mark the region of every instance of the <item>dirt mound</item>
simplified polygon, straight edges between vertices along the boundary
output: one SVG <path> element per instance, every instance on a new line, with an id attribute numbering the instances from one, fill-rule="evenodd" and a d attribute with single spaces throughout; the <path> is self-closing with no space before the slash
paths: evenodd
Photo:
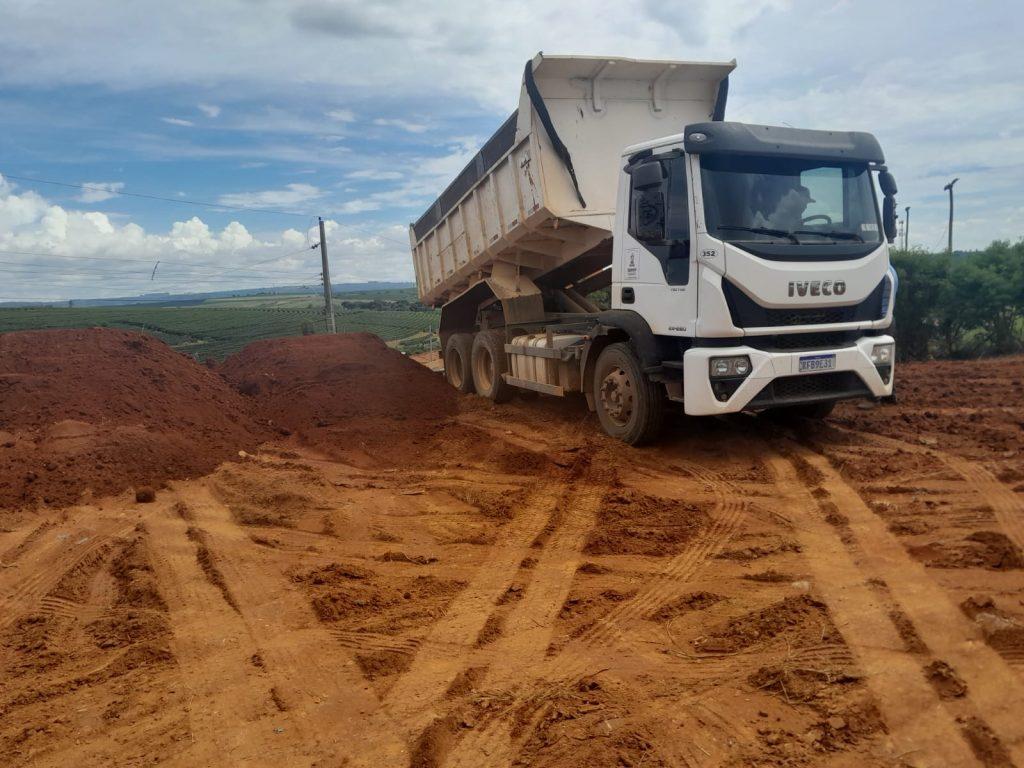
<path id="1" fill-rule="evenodd" d="M 825 604 L 807 595 L 787 598 L 760 610 L 732 619 L 694 642 L 695 647 L 702 653 L 731 653 L 749 648 L 784 634 L 789 635 L 791 646 L 798 647 L 829 641 L 837 642 L 841 639 L 831 620 Z"/>
<path id="2" fill-rule="evenodd" d="M 632 489 L 615 489 L 606 494 L 598 510 L 597 524 L 590 534 L 583 550 L 588 555 L 633 554 L 653 556 L 674 555 L 709 525 L 710 519 L 705 509 L 701 506 L 672 499 L 655 497 Z"/>
<path id="3" fill-rule="evenodd" d="M 242 393 L 253 398 L 261 416 L 274 424 L 283 433 L 295 432 L 303 442 L 330 453 L 352 459 L 361 456 L 395 464 L 423 451 L 426 440 L 436 432 L 439 422 L 456 413 L 457 393 L 439 376 L 386 346 L 378 337 L 364 333 L 281 338 L 255 342 L 225 361 L 218 371 Z"/>
<path id="4" fill-rule="evenodd" d="M 995 531 L 978 531 L 968 535 L 960 543 L 934 542 L 925 545 L 910 547 L 909 552 L 929 566 L 939 568 L 985 568 L 991 570 L 1018 570 L 1024 568 L 1024 554 L 1005 534 Z"/>
<path id="5" fill-rule="evenodd" d="M 114 494 L 128 487 L 161 486 L 167 479 L 203 475 L 242 449 L 253 449 L 265 436 L 250 416 L 249 404 L 212 372 L 150 336 L 126 331 L 97 328 L 6 333 L 0 336 L 0 508 L 43 503 L 55 505 L 74 504 L 88 488 L 96 495 Z"/>

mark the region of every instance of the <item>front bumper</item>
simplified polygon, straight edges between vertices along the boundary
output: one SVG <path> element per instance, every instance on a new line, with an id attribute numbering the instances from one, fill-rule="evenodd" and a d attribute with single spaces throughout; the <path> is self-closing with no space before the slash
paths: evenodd
<path id="1" fill-rule="evenodd" d="M 888 365 L 888 376 L 871 361 L 870 354 L 875 345 L 895 342 L 891 335 L 862 337 L 850 346 L 832 349 L 770 352 L 743 346 L 693 348 L 685 352 L 683 362 L 684 411 L 690 415 L 715 415 L 782 406 L 861 397 L 880 398 L 893 394 L 894 366 Z M 713 390 L 709 372 L 709 358 L 747 354 L 751 362 L 751 372 L 724 400 Z M 799 373 L 799 357 L 835 353 L 836 365 L 833 370 L 809 373 Z"/>

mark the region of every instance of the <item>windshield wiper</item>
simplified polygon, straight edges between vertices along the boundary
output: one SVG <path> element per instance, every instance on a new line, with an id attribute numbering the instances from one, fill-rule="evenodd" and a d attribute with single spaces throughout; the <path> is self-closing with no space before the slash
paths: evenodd
<path id="1" fill-rule="evenodd" d="M 845 239 L 856 240 L 860 242 L 865 242 L 864 238 L 859 234 L 855 232 L 839 231 L 830 231 L 800 230 L 794 230 L 793 234 L 811 234 L 826 237 L 830 237 L 834 239 Z"/>
<path id="2" fill-rule="evenodd" d="M 718 225 L 717 229 L 722 229 L 742 231 L 778 237 L 783 237 L 788 238 L 793 244 L 800 244 L 800 242 L 793 232 L 777 229 L 762 227 L 755 227 L 736 225 Z"/>

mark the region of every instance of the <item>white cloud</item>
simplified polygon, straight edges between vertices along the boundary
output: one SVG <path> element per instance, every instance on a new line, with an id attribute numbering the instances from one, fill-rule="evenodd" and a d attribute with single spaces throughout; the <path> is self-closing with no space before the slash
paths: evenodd
<path id="1" fill-rule="evenodd" d="M 199 103 L 197 107 L 205 116 L 212 119 L 218 117 L 221 112 L 221 107 L 217 105 L 206 104 L 204 103 Z"/>
<path id="2" fill-rule="evenodd" d="M 397 118 L 377 118 L 373 120 L 374 125 L 389 127 L 396 127 L 408 132 L 416 134 L 426 132 L 430 126 Z"/>
<path id="3" fill-rule="evenodd" d="M 192 292 L 279 285 L 315 284 L 320 268 L 318 252 L 308 248 L 316 234 L 292 228 L 258 235 L 236 220 L 217 230 L 197 215 L 174 223 L 164 232 L 149 232 L 134 222 L 119 224 L 102 212 L 69 210 L 51 203 L 32 190 L 19 191 L 0 174 L 0 250 L 22 253 L 6 255 L 0 269 L 0 301 L 24 299 L 63 300 L 77 298 L 125 296 L 148 292 Z M 412 272 L 403 227 L 355 225 L 326 220 L 329 241 L 338 245 L 333 261 L 334 281 L 411 280 Z M 154 280 L 150 279 L 155 261 L 161 261 Z"/>
<path id="4" fill-rule="evenodd" d="M 376 200 L 363 198 L 349 201 L 344 203 L 336 209 L 338 213 L 347 214 L 355 214 L 379 210 L 383 207 L 382 203 Z"/>
<path id="5" fill-rule="evenodd" d="M 396 187 L 359 202 L 323 200 L 332 207 L 378 205 L 384 217 L 430 201 L 460 169 L 464 155 L 457 147 L 438 159 L 408 145 L 424 135 L 407 127 L 429 128 L 428 136 L 495 129 L 517 102 L 524 62 L 536 52 L 739 61 L 732 79 L 729 112 L 732 118 L 810 127 L 869 130 L 877 134 L 900 184 L 899 206 L 912 205 L 912 240 L 931 246 L 941 239 L 945 208 L 940 172 L 962 176 L 956 201 L 965 218 L 956 243 L 976 247 L 995 237 L 1018 237 L 1024 230 L 1019 201 L 1024 198 L 1024 165 L 1020 145 L 1024 111 L 1019 72 L 1024 70 L 1024 52 L 1012 3 L 978 3 L 969 9 L 922 0 L 813 3 L 809 0 L 697 0 L 669 4 L 648 0 L 594 0 L 583 13 L 569 3 L 529 0 L 510 5 L 496 0 L 458 0 L 434 5 L 405 0 L 372 4 L 357 0 L 268 0 L 246 3 L 244 15 L 231 3 L 208 3 L 200 23 L 167 2 L 140 0 L 128 4 L 89 0 L 22 4 L 0 24 L 0 88 L 7 104 L 17 89 L 100 88 L 111 94 L 159 89 L 161 93 L 202 93 L 209 102 L 249 104 L 249 114 L 233 108 L 219 117 L 218 127 L 266 134 L 246 145 L 224 141 L 202 145 L 191 130 L 133 136 L 132 151 L 144 160 L 218 160 L 275 162 L 338 172 L 335 181 L 366 167 L 392 168 L 399 157 L 405 176 Z M 347 138 L 350 147 L 327 146 L 350 131 L 350 122 L 374 114 L 393 131 L 385 148 Z M 121 33 L 140 12 L 148 21 L 127 38 Z M 192 101 L 160 108 L 172 114 L 192 114 Z M 121 136 L 113 136 L 110 156 L 124 156 Z M 353 105 L 353 109 L 323 107 L 324 93 L 332 104 Z M 494 33 L 494 19 L 501 19 L 501 35 Z"/>
<path id="6" fill-rule="evenodd" d="M 106 201 L 117 196 L 116 192 L 122 190 L 125 186 L 123 182 L 86 182 L 83 186 L 88 187 L 78 196 L 77 200 L 82 203 L 94 203 Z"/>
<path id="7" fill-rule="evenodd" d="M 218 202 L 227 206 L 262 208 L 290 207 L 321 198 L 323 193 L 316 186 L 302 183 L 287 184 L 283 189 L 226 194 L 219 197 Z"/>
<path id="8" fill-rule="evenodd" d="M 352 179 L 359 179 L 385 181 L 386 180 L 396 180 L 404 178 L 404 174 L 397 171 L 378 171 L 370 169 L 365 169 L 347 173 L 345 178 Z"/>
<path id="9" fill-rule="evenodd" d="M 194 122 L 185 119 L 174 117 L 162 117 L 159 119 L 168 124 L 183 127 L 194 127 Z"/>

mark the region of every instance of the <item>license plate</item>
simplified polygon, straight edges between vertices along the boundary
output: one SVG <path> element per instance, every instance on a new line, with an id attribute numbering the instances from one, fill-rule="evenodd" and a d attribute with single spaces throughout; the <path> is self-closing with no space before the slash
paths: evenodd
<path id="1" fill-rule="evenodd" d="M 822 354 L 818 355 L 803 356 L 799 358 L 799 372 L 815 372 L 829 370 L 834 370 L 836 366 L 836 354 Z"/>

